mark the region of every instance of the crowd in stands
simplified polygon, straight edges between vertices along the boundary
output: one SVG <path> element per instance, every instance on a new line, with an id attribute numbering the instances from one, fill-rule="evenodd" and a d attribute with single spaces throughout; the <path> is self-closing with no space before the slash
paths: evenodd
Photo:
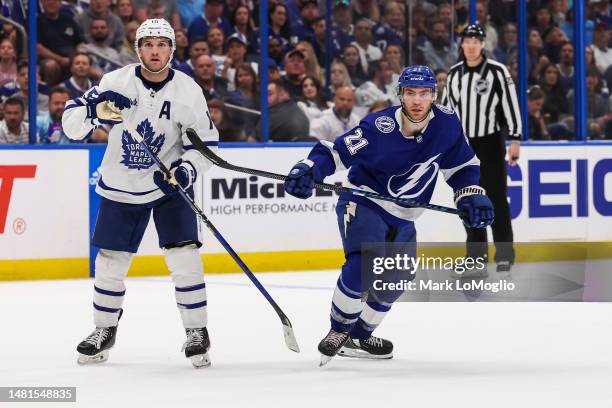
<path id="1" fill-rule="evenodd" d="M 366 114 L 399 103 L 396 93 L 397 78 L 404 66 L 411 64 L 426 64 L 436 71 L 441 99 L 448 69 L 460 59 L 459 34 L 469 21 L 468 0 L 422 0 L 411 2 L 400 0 L 333 0 L 332 50 L 326 50 L 326 2 L 322 0 L 268 0 L 268 96 L 270 141 L 296 141 L 331 140 L 352 127 Z M 176 30 L 176 49 L 171 67 L 193 77 L 205 96 L 222 141 L 261 141 L 261 90 L 259 84 L 260 36 L 259 0 L 41 0 L 38 4 L 37 36 L 38 72 L 36 133 L 38 143 L 69 143 L 61 128 L 61 115 L 66 101 L 79 96 L 106 73 L 124 65 L 138 62 L 134 41 L 139 23 L 147 18 L 166 18 Z M 536 140 L 574 139 L 574 79 L 573 14 L 570 0 L 529 0 L 528 5 L 528 105 L 530 138 Z M 612 83 L 612 8 L 610 0 L 586 0 L 586 58 L 587 62 L 586 83 L 589 139 L 612 138 L 612 118 L 608 85 Z M 15 26 L 5 23 L 0 34 L 0 143 L 28 143 L 28 66 L 24 56 L 25 43 Z M 506 64 L 516 80 L 518 69 L 516 1 L 498 0 L 477 0 L 475 13 L 487 36 L 485 47 L 487 56 Z M 23 2 L 16 0 L 2 0 L 4 15 L 27 27 Z M 108 129 L 98 128 L 86 142 L 106 142 Z M 330 83 L 325 83 L 325 61 L 327 53 L 331 54 Z"/>

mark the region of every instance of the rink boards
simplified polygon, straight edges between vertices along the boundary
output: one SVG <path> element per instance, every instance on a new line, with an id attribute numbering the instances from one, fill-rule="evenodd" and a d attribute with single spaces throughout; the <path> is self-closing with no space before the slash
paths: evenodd
<path id="1" fill-rule="evenodd" d="M 57 148 L 0 148 L 0 280 L 88 277 L 96 250 L 88 245 L 100 199 L 92 190 L 99 176 L 97 169 L 103 156 L 104 146 Z M 233 247 L 254 271 L 328 269 L 341 266 L 342 256 L 335 211 L 336 195 L 323 191 L 306 201 L 285 196 L 280 182 L 214 168 L 199 183 L 198 198 L 205 212 Z M 509 196 L 516 242 L 538 243 L 542 255 L 547 241 L 612 241 L 612 144 L 529 144 L 522 146 L 520 164 L 509 168 Z M 286 174 L 296 161 L 306 156 L 309 147 L 289 147 L 285 145 L 265 148 L 242 147 L 221 149 L 221 155 L 232 163 Z M 422 242 L 459 242 L 464 240 L 465 233 L 459 219 L 452 215 L 427 211 L 417 222 L 418 240 Z M 150 223 L 130 273 L 134 275 L 166 274 L 166 268 L 157 243 L 157 234 Z M 204 230 L 204 244 L 202 250 L 206 272 L 237 272 L 238 268 L 208 231 Z M 452 192 L 440 176 L 432 202 L 453 207 Z M 341 182 L 346 173 L 340 173 L 328 178 L 326 182 Z"/>

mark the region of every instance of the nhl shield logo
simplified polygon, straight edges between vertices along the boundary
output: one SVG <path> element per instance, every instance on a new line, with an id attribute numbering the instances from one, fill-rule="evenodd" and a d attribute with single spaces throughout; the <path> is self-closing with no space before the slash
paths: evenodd
<path id="1" fill-rule="evenodd" d="M 382 117 L 378 117 L 375 121 L 375 125 L 377 129 L 383 133 L 391 133 L 395 128 L 395 123 L 394 119 L 388 116 L 380 116 Z"/>
<path id="2" fill-rule="evenodd" d="M 482 78 L 475 80 L 474 90 L 477 94 L 481 95 L 485 95 L 489 90 L 490 85 L 488 80 Z"/>
<path id="3" fill-rule="evenodd" d="M 416 141 L 417 143 L 421 143 L 423 139 L 422 135 L 420 133 L 417 137 L 416 135 Z"/>

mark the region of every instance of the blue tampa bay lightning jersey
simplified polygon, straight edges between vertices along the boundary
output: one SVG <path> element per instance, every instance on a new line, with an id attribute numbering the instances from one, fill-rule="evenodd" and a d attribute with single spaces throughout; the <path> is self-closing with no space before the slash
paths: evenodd
<path id="1" fill-rule="evenodd" d="M 308 157 L 324 177 L 345 169 L 349 170 L 346 186 L 386 195 L 409 199 L 418 203 L 429 203 L 435 187 L 438 172 L 442 172 L 447 183 L 456 191 L 467 186 L 478 185 L 480 173 L 479 162 L 465 136 L 459 119 L 453 111 L 445 107 L 433 105 L 428 125 L 414 136 L 406 137 L 401 133 L 402 115 L 401 107 L 395 106 L 366 116 L 355 128 L 340 136 L 333 142 L 321 141 L 313 148 Z M 398 224 L 416 219 L 424 210 L 420 208 L 410 208 L 390 202 L 366 198 L 343 192 L 341 198 L 365 205 L 375 210 L 386 220 L 392 224 Z"/>

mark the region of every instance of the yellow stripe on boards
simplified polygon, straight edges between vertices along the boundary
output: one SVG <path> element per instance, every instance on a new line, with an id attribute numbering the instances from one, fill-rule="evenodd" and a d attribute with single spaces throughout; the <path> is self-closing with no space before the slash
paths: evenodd
<path id="1" fill-rule="evenodd" d="M 85 278 L 89 276 L 89 258 L 63 258 L 61 259 L 39 259 L 17 260 L 0 260 L 0 281 L 27 280 L 60 279 Z"/>
<path id="2" fill-rule="evenodd" d="M 318 270 L 327 269 L 340 269 L 344 261 L 343 250 L 307 250 L 305 251 L 279 251 L 273 252 L 239 253 L 240 257 L 253 272 Z M 526 262 L 539 262 L 591 260 L 612 258 L 612 241 L 598 241 L 596 242 L 556 242 L 516 243 L 517 263 Z M 0 281 L 21 280 L 82 278 L 89 277 L 89 260 L 85 258 L 68 258 L 60 259 L 0 260 Z M 154 256 L 136 256 L 129 271 L 129 276 L 149 276 L 168 275 L 168 270 L 162 255 Z M 202 254 L 205 273 L 238 273 L 242 270 L 228 254 Z M 461 243 L 451 246 L 418 247 L 417 256 L 440 257 L 464 257 L 465 249 Z M 494 259 L 494 246 L 490 243 L 489 248 L 490 259 Z"/>

